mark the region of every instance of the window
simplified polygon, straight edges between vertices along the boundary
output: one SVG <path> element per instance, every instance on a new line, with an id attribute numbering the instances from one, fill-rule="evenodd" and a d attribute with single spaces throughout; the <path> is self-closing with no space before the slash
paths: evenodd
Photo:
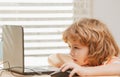
<path id="1" fill-rule="evenodd" d="M 0 38 L 2 38 L 1 34 L 2 32 L 2 26 L 7 25 L 20 25 L 24 27 L 24 37 L 25 43 L 24 41 L 25 49 L 25 65 L 44 65 L 48 65 L 47 61 L 47 57 L 51 54 L 58 53 L 58 52 L 63 53 L 69 53 L 69 50 L 67 46 L 62 40 L 62 32 L 75 20 L 82 17 L 90 17 L 92 13 L 91 9 L 91 5 L 92 0 L 28 0 L 30 1 L 26 0 L 2 0 L 4 1 L 0 1 Z"/>

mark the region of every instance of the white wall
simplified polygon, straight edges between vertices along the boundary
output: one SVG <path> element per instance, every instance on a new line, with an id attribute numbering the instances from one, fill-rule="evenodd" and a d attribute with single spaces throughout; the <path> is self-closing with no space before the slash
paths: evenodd
<path id="1" fill-rule="evenodd" d="M 115 39 L 119 45 L 120 47 L 120 0 L 93 0 L 93 17 L 96 18 L 100 19 L 101 20 L 108 25 L 108 27 L 112 33 Z"/>

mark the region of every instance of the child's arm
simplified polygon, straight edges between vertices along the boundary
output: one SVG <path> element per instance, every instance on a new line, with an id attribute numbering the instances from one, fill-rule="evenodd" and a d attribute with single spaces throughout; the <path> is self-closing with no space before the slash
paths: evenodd
<path id="1" fill-rule="evenodd" d="M 120 75 L 120 64 L 116 64 L 118 63 L 114 64 L 110 64 L 102 66 L 90 67 L 83 67 L 84 71 L 85 74 L 88 75 L 102 76 L 106 76 L 115 75 Z"/>
<path id="2" fill-rule="evenodd" d="M 59 68 L 60 67 L 63 65 L 64 65 L 64 63 L 68 64 L 71 68 L 74 68 L 80 71 L 76 73 L 79 73 L 79 75 L 83 75 L 96 76 L 105 76 L 116 75 L 120 75 L 120 63 L 117 64 L 117 63 L 105 65 L 92 67 L 84 67 L 77 65 L 74 63 L 73 62 L 70 56 L 66 54 L 61 54 L 57 53 L 59 54 L 50 55 L 48 58 L 48 61 L 50 64 L 51 65 Z"/>
<path id="3" fill-rule="evenodd" d="M 69 69 L 73 69 L 72 70 L 69 77 L 72 77 L 75 73 L 81 76 L 116 76 L 120 75 L 120 64 L 115 63 L 117 64 L 110 64 L 102 66 L 88 67 L 80 66 L 75 63 L 71 62 L 73 63 L 66 63 L 61 66 L 61 69 L 63 72 Z"/>
<path id="4" fill-rule="evenodd" d="M 48 57 L 48 63 L 53 66 L 58 67 L 58 68 L 61 67 L 64 63 L 71 62 L 73 61 L 70 56 L 71 55 L 58 53 L 57 54 L 53 54 Z"/>

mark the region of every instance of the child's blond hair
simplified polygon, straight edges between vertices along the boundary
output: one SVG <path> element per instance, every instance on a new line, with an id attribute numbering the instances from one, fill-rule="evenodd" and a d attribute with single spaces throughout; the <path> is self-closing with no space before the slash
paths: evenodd
<path id="1" fill-rule="evenodd" d="M 63 40 L 67 43 L 68 40 L 72 40 L 74 41 L 79 40 L 80 44 L 85 45 L 89 47 L 88 58 L 87 57 L 88 61 L 88 65 L 91 66 L 95 66 L 100 65 L 105 61 L 109 60 L 109 59 L 113 57 L 111 56 L 118 56 L 119 50 L 119 48 L 116 43 L 113 37 L 109 31 L 105 24 L 104 24 L 98 20 L 96 19 L 84 18 L 82 19 L 78 21 L 77 21 L 70 26 L 69 28 L 64 31 L 63 36 Z"/>

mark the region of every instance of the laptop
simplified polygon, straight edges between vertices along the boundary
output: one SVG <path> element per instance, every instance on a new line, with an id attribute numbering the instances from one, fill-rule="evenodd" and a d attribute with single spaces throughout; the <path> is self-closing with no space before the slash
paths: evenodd
<path id="1" fill-rule="evenodd" d="M 57 70 L 57 68 L 51 66 L 41 67 L 42 66 L 38 67 L 39 66 L 35 67 L 36 66 L 32 67 L 25 67 L 24 60 L 24 31 L 22 26 L 6 25 L 5 26 L 4 25 L 2 29 L 3 33 L 2 32 L 3 40 L 3 61 L 7 63 L 4 63 L 3 65 L 5 70 L 6 69 L 7 69 L 14 72 L 22 74 L 49 74 Z"/>

